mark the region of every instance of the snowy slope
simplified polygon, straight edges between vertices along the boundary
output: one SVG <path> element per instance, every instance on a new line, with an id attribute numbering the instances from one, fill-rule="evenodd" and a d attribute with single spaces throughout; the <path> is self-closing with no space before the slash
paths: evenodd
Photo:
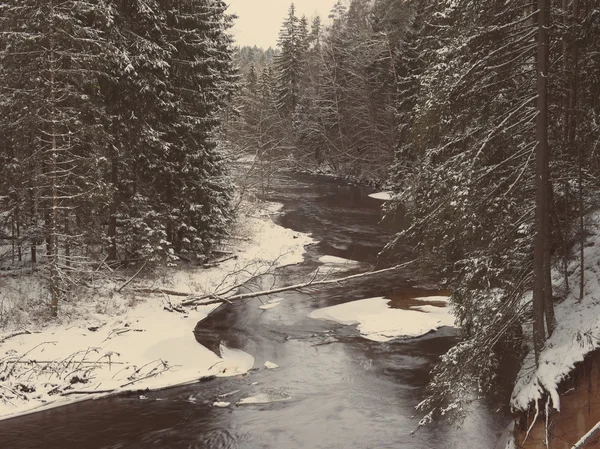
<path id="1" fill-rule="evenodd" d="M 583 361 L 586 355 L 599 347 L 600 337 L 600 213 L 594 213 L 590 218 L 589 230 L 593 235 L 587 239 L 584 251 L 584 296 L 582 300 L 578 300 L 580 270 L 578 260 L 574 261 L 569 268 L 570 277 L 569 281 L 570 291 L 565 300 L 555 307 L 557 326 L 553 334 L 548 340 L 540 358 L 539 368 L 536 368 L 533 350 L 527 355 L 518 376 L 511 400 L 511 406 L 516 410 L 526 410 L 532 402 L 538 401 L 546 394 L 550 395 L 552 407 L 560 411 L 560 399 L 558 393 L 558 385 L 574 368 L 576 363 Z M 554 282 L 555 289 L 563 289 L 562 280 L 555 272 Z"/>

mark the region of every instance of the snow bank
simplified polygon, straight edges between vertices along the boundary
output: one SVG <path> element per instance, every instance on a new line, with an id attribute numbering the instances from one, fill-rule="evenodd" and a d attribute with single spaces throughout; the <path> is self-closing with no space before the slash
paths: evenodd
<path id="1" fill-rule="evenodd" d="M 374 193 L 369 195 L 369 197 L 380 200 L 386 201 L 390 200 L 393 196 L 393 192 L 389 191 L 384 191 L 386 192 L 380 192 Z"/>
<path id="2" fill-rule="evenodd" d="M 193 334 L 194 326 L 220 305 L 202 305 L 181 313 L 166 311 L 180 308 L 181 297 L 139 295 L 128 289 L 116 294 L 114 285 L 105 288 L 103 297 L 79 299 L 71 308 L 78 316 L 67 314 L 69 303 L 62 304 L 60 321 L 36 331 L 35 322 L 28 323 L 29 334 L 17 335 L 13 332 L 0 333 L 0 419 L 58 406 L 108 394 L 150 389 L 157 389 L 193 382 L 208 376 L 229 376 L 245 373 L 254 366 L 254 357 L 239 350 L 221 346 L 219 356 L 196 342 Z M 304 246 L 313 241 L 310 237 L 276 225 L 269 217 L 280 207 L 272 204 L 266 212 L 243 220 L 241 244 L 237 245 L 236 257 L 210 269 L 182 269 L 167 274 L 164 279 L 153 279 L 153 286 L 193 293 L 206 293 L 236 285 L 263 269 L 298 263 L 303 260 Z"/>
<path id="3" fill-rule="evenodd" d="M 454 318 L 447 307 L 438 307 L 430 305 L 412 306 L 407 309 L 396 309 L 389 306 L 390 300 L 382 297 L 377 297 L 350 302 L 313 311 L 309 316 L 312 318 L 332 321 L 347 325 L 357 325 L 358 330 L 364 338 L 375 341 L 385 342 L 400 337 L 417 337 L 444 326 L 454 326 Z M 447 301 L 448 297 L 436 297 L 416 298 L 412 299 L 427 301 Z"/>
<path id="4" fill-rule="evenodd" d="M 581 301 L 575 296 L 579 291 L 579 261 L 575 260 L 569 267 L 570 276 L 569 283 L 571 290 L 566 299 L 555 307 L 557 326 L 541 354 L 538 369 L 536 367 L 534 354 L 532 350 L 527 354 L 520 371 L 511 398 L 511 406 L 516 410 L 527 410 L 530 404 L 541 399 L 544 394 L 549 394 L 554 408 L 560 411 L 560 401 L 558 393 L 558 384 L 565 379 L 574 368 L 576 363 L 583 361 L 586 354 L 600 347 L 600 213 L 596 213 L 591 216 L 591 227 L 592 237 L 588 238 L 584 250 L 584 296 Z M 563 288 L 561 276 L 554 272 L 553 283 L 557 290 Z"/>

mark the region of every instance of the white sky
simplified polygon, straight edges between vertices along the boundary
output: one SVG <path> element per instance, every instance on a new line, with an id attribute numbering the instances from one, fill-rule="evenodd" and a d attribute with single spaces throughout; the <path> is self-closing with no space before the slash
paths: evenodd
<path id="1" fill-rule="evenodd" d="M 279 31 L 290 6 L 293 0 L 225 0 L 230 6 L 228 12 L 236 14 L 238 18 L 232 32 L 238 45 L 256 45 L 265 49 L 270 46 L 275 48 Z M 327 17 L 336 0 L 294 0 L 298 18 L 305 14 L 309 20 L 309 22 L 317 13 L 325 24 L 327 21 Z"/>

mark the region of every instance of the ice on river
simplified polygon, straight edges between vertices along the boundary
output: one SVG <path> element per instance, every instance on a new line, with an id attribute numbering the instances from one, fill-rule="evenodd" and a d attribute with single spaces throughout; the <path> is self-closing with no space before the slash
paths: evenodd
<path id="1" fill-rule="evenodd" d="M 259 309 L 264 310 L 268 310 L 277 307 L 280 303 L 281 302 L 276 302 L 274 303 L 270 303 L 259 306 Z"/>
<path id="2" fill-rule="evenodd" d="M 220 352 L 223 363 L 219 366 L 221 373 L 230 375 L 247 373 L 246 372 L 253 368 L 255 361 L 253 356 L 241 350 L 229 348 L 221 344 L 220 347 Z"/>
<path id="3" fill-rule="evenodd" d="M 355 265 L 359 263 L 356 261 L 343 258 L 334 256 L 327 255 L 319 258 L 319 262 L 320 262 L 326 265 Z"/>
<path id="4" fill-rule="evenodd" d="M 363 337 L 370 340 L 383 342 L 402 337 L 417 337 L 444 326 L 454 326 L 454 317 L 450 312 L 448 307 L 438 307 L 431 305 L 411 306 L 406 309 L 390 308 L 390 298 L 376 297 L 351 302 L 316 310 L 309 315 L 311 318 L 332 321 L 346 325 L 358 325 L 357 329 Z M 443 296 L 435 296 L 420 298 L 411 298 L 414 300 L 446 302 L 448 298 Z"/>
<path id="5" fill-rule="evenodd" d="M 270 391 L 268 392 L 260 393 L 256 395 L 240 399 L 236 404 L 237 405 L 265 404 L 275 402 L 279 402 L 288 400 L 293 399 L 289 396 L 275 391 Z"/>
<path id="6" fill-rule="evenodd" d="M 230 404 L 230 402 L 224 402 L 216 401 L 218 402 L 214 402 L 213 405 L 215 407 L 221 408 L 225 408 L 229 406 Z"/>
<path id="7" fill-rule="evenodd" d="M 394 193 L 390 191 L 386 191 L 384 192 L 380 192 L 374 193 L 369 195 L 369 197 L 380 200 L 387 201 L 391 199 L 393 194 Z"/>

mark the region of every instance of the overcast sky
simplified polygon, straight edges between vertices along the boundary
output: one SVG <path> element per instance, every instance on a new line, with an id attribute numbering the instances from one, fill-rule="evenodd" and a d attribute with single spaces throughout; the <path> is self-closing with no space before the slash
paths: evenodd
<path id="1" fill-rule="evenodd" d="M 228 12 L 236 14 L 238 18 L 232 32 L 238 44 L 242 46 L 247 45 L 256 45 L 265 49 L 271 46 L 275 48 L 279 31 L 290 6 L 292 0 L 225 0 L 230 6 Z M 327 23 L 327 17 L 336 0 L 294 0 L 298 17 L 305 15 L 310 19 L 316 15 L 320 15 L 323 21 Z"/>

